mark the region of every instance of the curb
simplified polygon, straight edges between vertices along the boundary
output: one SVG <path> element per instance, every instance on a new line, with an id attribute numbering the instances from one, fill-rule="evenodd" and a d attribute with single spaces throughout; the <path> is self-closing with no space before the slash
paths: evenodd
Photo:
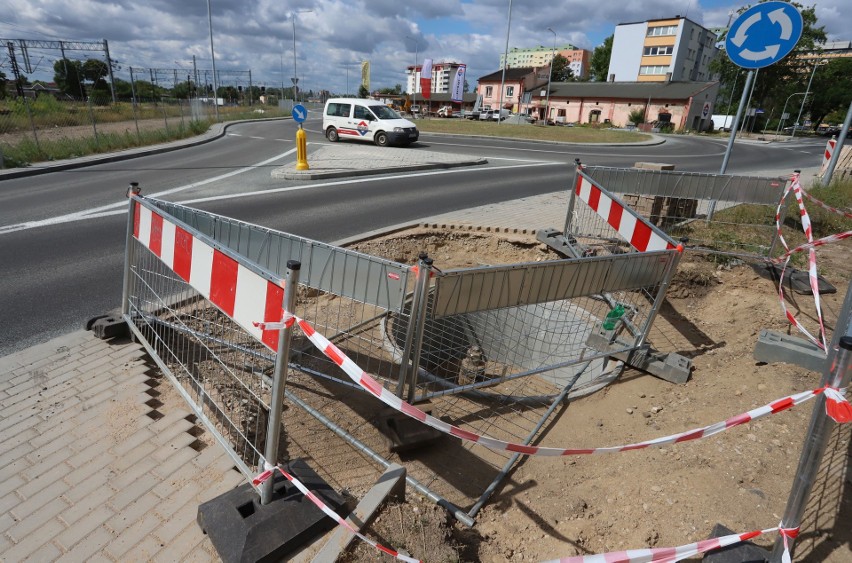
<path id="1" fill-rule="evenodd" d="M 230 126 L 258 121 L 272 121 L 293 119 L 289 117 L 281 117 L 279 118 L 268 118 L 264 120 L 243 120 L 213 124 L 210 129 L 202 135 L 184 140 L 171 141 L 167 143 L 101 155 L 93 155 L 52 163 L 48 161 L 24 168 L 14 168 L 7 170 L 0 170 L 0 180 L 19 178 L 54 172 L 80 168 L 96 164 L 116 162 L 144 156 L 153 155 L 201 145 L 222 138 Z M 217 128 L 222 129 L 216 132 Z"/>
<path id="2" fill-rule="evenodd" d="M 667 139 L 654 134 L 650 134 L 654 139 L 650 141 L 646 141 L 634 143 L 583 143 L 533 139 L 527 139 L 516 137 L 507 137 L 480 135 L 467 135 L 455 133 L 450 133 L 421 131 L 421 139 L 424 134 L 429 135 L 431 134 L 458 137 L 482 139 L 493 139 L 511 141 L 520 141 L 534 143 L 557 145 L 586 146 L 634 147 L 639 146 L 657 146 L 666 143 Z"/>
<path id="3" fill-rule="evenodd" d="M 324 172 L 320 171 L 316 172 L 301 172 L 293 170 L 289 170 L 281 172 L 275 169 L 272 173 L 272 179 L 299 180 L 307 180 L 378 175 L 403 171 L 413 171 L 439 169 L 448 169 L 466 166 L 483 165 L 488 163 L 487 159 L 482 158 L 474 160 L 461 162 L 420 164 L 370 169 L 340 169 Z"/>

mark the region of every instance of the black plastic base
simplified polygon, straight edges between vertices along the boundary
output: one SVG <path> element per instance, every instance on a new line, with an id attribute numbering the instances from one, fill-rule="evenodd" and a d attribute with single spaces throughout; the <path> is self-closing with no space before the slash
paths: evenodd
<path id="1" fill-rule="evenodd" d="M 377 427 L 386 439 L 388 450 L 393 453 L 402 453 L 430 445 L 434 443 L 443 437 L 443 433 L 393 409 L 382 409 L 377 418 Z M 431 415 L 433 410 L 429 407 L 420 407 L 425 412 Z"/>
<path id="2" fill-rule="evenodd" d="M 218 554 L 225 563 L 273 562 L 280 561 L 314 537 L 333 527 L 336 524 L 280 474 L 276 471 L 273 489 L 273 501 L 266 505 L 261 505 L 259 495 L 249 482 L 199 506 L 197 520 L 200 527 L 210 538 Z M 317 475 L 304 461 L 299 459 L 288 463 L 285 470 L 299 480 L 328 506 L 337 512 L 345 500 Z"/>
<path id="3" fill-rule="evenodd" d="M 757 546 L 749 541 L 718 549 L 704 555 L 702 559 L 702 563 L 764 563 L 768 562 L 771 554 L 766 550 Z M 712 530 L 710 534 L 710 538 L 725 536 L 736 533 L 722 525 L 717 523 Z"/>
<path id="4" fill-rule="evenodd" d="M 100 339 L 105 340 L 118 337 L 127 338 L 130 336 L 130 330 L 120 313 L 96 316 L 88 320 L 85 325 L 85 329 L 93 332 Z"/>

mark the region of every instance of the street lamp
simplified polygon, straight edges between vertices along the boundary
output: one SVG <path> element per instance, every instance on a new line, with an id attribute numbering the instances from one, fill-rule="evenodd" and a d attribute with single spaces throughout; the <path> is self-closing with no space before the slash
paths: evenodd
<path id="1" fill-rule="evenodd" d="M 294 91 L 294 103 L 298 103 L 298 84 L 297 63 L 296 40 L 296 15 L 300 13 L 310 13 L 314 10 L 297 10 L 290 13 L 293 27 L 293 41 L 294 75 L 293 79 Z"/>
<path id="2" fill-rule="evenodd" d="M 218 92 L 217 76 L 215 64 L 215 58 L 213 42 L 212 14 L 211 9 L 210 0 L 207 0 L 210 42 L 212 66 L 213 78 L 213 95 L 214 109 L 217 123 L 219 121 L 218 100 Z"/>
<path id="3" fill-rule="evenodd" d="M 418 50 L 419 42 L 415 37 L 406 35 L 406 38 L 410 39 L 414 42 L 415 50 L 415 54 L 414 65 L 412 75 L 413 82 L 412 93 L 412 106 L 416 105 L 416 94 L 418 82 L 417 77 L 417 72 Z M 414 117 L 414 113 L 412 110 L 412 117 Z"/>
<path id="4" fill-rule="evenodd" d="M 823 59 L 815 62 L 812 73 L 810 77 L 802 103 L 796 121 L 793 126 L 793 130 L 791 138 L 795 137 L 796 130 L 799 124 L 803 110 L 810 88 L 812 81 L 816 71 L 817 67 L 823 65 L 828 64 L 827 60 Z"/>
<path id="5" fill-rule="evenodd" d="M 785 119 L 784 115 L 786 114 L 786 110 L 787 104 L 792 97 L 798 95 L 806 95 L 808 92 L 797 92 L 799 93 L 794 93 L 789 96 L 785 102 L 782 112 L 780 121 L 776 131 L 776 136 L 778 135 Z M 795 125 L 794 128 L 795 131 Z"/>
<path id="6" fill-rule="evenodd" d="M 549 101 L 551 85 L 553 67 L 555 59 L 556 49 L 556 44 L 557 36 L 555 32 L 549 27 L 546 29 L 554 35 L 552 56 L 549 74 L 547 92 L 546 102 L 545 121 L 545 126 L 547 125 L 549 114 Z"/>
<path id="7" fill-rule="evenodd" d="M 506 69 L 508 65 L 508 52 L 511 24 L 512 4 L 512 0 L 509 0 L 507 30 L 504 54 L 504 61 L 502 71 L 501 81 L 499 102 L 497 123 L 498 125 L 503 121 L 499 118 L 502 116 L 503 102 L 503 98 L 505 87 L 505 81 Z"/>

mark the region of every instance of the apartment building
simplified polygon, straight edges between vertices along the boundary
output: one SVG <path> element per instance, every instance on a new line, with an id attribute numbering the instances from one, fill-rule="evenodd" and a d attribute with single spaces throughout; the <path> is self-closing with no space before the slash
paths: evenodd
<path id="1" fill-rule="evenodd" d="M 507 68 L 524 68 L 549 66 L 554 54 L 559 54 L 566 58 L 575 77 L 586 78 L 589 71 L 590 51 L 583 49 L 579 49 L 570 44 L 566 44 L 554 47 L 541 46 L 530 48 L 513 48 L 508 51 L 508 59 L 505 54 L 501 54 L 499 68 L 503 68 L 504 61 L 508 60 Z"/>
<path id="2" fill-rule="evenodd" d="M 684 17 L 676 16 L 674 18 L 651 20 L 640 22 L 618 24 L 615 29 L 607 81 L 614 82 L 635 81 L 644 82 L 687 81 L 708 81 L 713 79 L 709 67 L 710 63 L 720 52 L 716 46 L 717 34 Z"/>
<path id="3" fill-rule="evenodd" d="M 451 91 L 455 76 L 458 69 L 464 63 L 452 62 L 433 62 L 432 69 L 432 93 L 447 93 Z M 410 95 L 415 92 L 420 93 L 421 91 L 420 81 L 421 73 L 421 65 L 415 66 L 408 66 L 406 72 L 406 86 L 405 91 Z"/>

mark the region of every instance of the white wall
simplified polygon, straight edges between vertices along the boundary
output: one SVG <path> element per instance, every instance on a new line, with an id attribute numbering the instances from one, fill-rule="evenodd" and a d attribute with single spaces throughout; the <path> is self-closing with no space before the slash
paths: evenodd
<path id="1" fill-rule="evenodd" d="M 647 22 L 616 26 L 613 41 L 611 58 L 606 80 L 614 74 L 614 80 L 619 82 L 630 81 L 636 81 L 638 77 L 644 42 L 647 31 Z"/>

